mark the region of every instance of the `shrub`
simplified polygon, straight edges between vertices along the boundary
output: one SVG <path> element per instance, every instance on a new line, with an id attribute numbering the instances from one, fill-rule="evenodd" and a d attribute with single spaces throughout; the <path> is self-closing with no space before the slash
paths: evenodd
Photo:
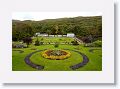
<path id="1" fill-rule="evenodd" d="M 98 40 L 96 41 L 95 41 L 92 43 L 88 43 L 83 46 L 87 47 L 102 47 L 102 41 Z"/>
<path id="2" fill-rule="evenodd" d="M 27 48 L 27 45 L 23 44 L 12 44 L 12 48 Z"/>
<path id="3" fill-rule="evenodd" d="M 74 49 L 79 50 L 80 50 L 80 47 L 78 46 Z"/>
<path id="4" fill-rule="evenodd" d="M 94 47 L 96 46 L 92 43 L 86 43 L 85 42 L 84 47 Z"/>
<path id="5" fill-rule="evenodd" d="M 27 38 L 23 38 L 23 42 L 27 44 L 27 48 L 29 44 L 32 43 L 32 38 L 30 37 L 25 37 Z"/>
<path id="6" fill-rule="evenodd" d="M 63 39 L 60 38 L 59 40 L 61 41 Z"/>
<path id="7" fill-rule="evenodd" d="M 41 41 L 43 41 L 43 38 L 41 38 Z"/>
<path id="8" fill-rule="evenodd" d="M 57 41 L 54 46 L 55 48 L 59 47 L 59 43 Z"/>
<path id="9" fill-rule="evenodd" d="M 38 38 L 35 42 L 35 46 L 39 46 L 40 44 Z"/>
<path id="10" fill-rule="evenodd" d="M 43 45 L 43 42 L 39 42 L 40 45 Z"/>
<path id="11" fill-rule="evenodd" d="M 38 50 L 35 48 L 31 48 L 31 50 Z"/>
<path id="12" fill-rule="evenodd" d="M 90 43 L 94 40 L 93 39 L 92 35 L 88 35 L 90 36 L 83 36 L 85 37 L 79 36 L 76 37 L 81 40 L 85 43 Z"/>
<path id="13" fill-rule="evenodd" d="M 79 45 L 77 41 L 75 40 L 70 42 L 74 45 Z"/>
<path id="14" fill-rule="evenodd" d="M 94 47 L 102 47 L 102 41 L 98 40 L 92 43 L 96 46 Z"/>

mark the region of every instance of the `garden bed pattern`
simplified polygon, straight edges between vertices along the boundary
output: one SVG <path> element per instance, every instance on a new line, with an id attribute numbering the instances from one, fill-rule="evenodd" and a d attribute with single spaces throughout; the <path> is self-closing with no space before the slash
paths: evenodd
<path id="1" fill-rule="evenodd" d="M 74 70 L 78 69 L 78 68 L 82 67 L 88 63 L 89 61 L 88 57 L 84 54 L 78 51 L 67 49 L 64 50 L 68 50 L 76 52 L 80 54 L 81 56 L 82 54 L 83 59 L 84 60 L 80 63 L 70 66 L 71 69 Z M 30 60 L 30 57 L 34 54 L 38 52 L 44 51 L 42 50 L 38 50 L 36 51 L 31 53 L 25 57 L 25 63 L 32 67 L 37 69 L 40 70 L 44 69 L 44 66 L 35 64 L 36 63 L 32 63 Z"/>
<path id="2" fill-rule="evenodd" d="M 35 64 L 36 63 L 32 63 L 30 59 L 31 56 L 36 53 L 39 52 L 44 51 L 42 50 L 38 50 L 36 51 L 31 53 L 26 56 L 24 60 L 26 61 L 24 62 L 33 68 L 37 68 L 36 69 L 40 70 L 44 69 L 44 66 Z"/>
<path id="3" fill-rule="evenodd" d="M 78 68 L 82 67 L 88 63 L 89 61 L 88 57 L 84 54 L 78 51 L 72 50 L 70 51 L 72 51 L 76 52 L 81 55 L 82 55 L 83 59 L 84 60 L 80 63 L 70 66 L 71 69 L 74 70 L 78 69 Z M 64 49 L 66 50 L 70 50 L 70 49 Z"/>

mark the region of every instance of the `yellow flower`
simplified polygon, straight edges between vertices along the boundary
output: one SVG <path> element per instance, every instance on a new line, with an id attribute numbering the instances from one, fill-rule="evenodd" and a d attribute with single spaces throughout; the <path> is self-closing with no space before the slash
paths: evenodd
<path id="1" fill-rule="evenodd" d="M 44 58 L 56 60 L 56 59 L 60 59 L 61 60 L 67 58 L 71 56 L 71 53 L 70 52 L 65 50 L 60 50 L 67 53 L 65 54 L 67 55 L 62 55 L 58 56 L 52 55 L 48 56 L 50 55 L 46 54 L 52 50 L 46 50 L 42 52 L 42 55 Z"/>

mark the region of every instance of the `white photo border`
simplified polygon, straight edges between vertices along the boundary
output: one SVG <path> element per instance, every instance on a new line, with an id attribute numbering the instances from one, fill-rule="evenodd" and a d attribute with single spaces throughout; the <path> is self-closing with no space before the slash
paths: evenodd
<path id="1" fill-rule="evenodd" d="M 114 83 L 114 5 L 113 0 L 75 0 L 77 1 L 71 0 L 42 0 L 44 1 L 36 0 L 15 0 L 7 1 L 9 0 L 5 0 L 0 3 L 0 9 L 1 13 L 0 20 L 0 29 L 3 31 L 0 33 L 1 37 L 1 41 L 0 52 L 1 53 L 0 60 L 1 69 L 0 69 L 2 73 L 1 74 L 2 78 L 1 76 L 0 82 L 5 83 Z M 12 71 L 12 13 L 14 12 L 62 12 L 60 13 L 69 12 L 73 13 L 78 12 L 102 12 L 102 71 Z"/>

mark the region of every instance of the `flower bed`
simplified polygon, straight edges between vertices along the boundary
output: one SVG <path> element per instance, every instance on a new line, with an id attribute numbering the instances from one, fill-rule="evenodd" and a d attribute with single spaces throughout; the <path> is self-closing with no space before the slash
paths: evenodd
<path id="1" fill-rule="evenodd" d="M 60 60 L 70 57 L 71 53 L 69 51 L 63 50 L 46 50 L 42 52 L 42 55 L 44 58 L 56 60 Z"/>

